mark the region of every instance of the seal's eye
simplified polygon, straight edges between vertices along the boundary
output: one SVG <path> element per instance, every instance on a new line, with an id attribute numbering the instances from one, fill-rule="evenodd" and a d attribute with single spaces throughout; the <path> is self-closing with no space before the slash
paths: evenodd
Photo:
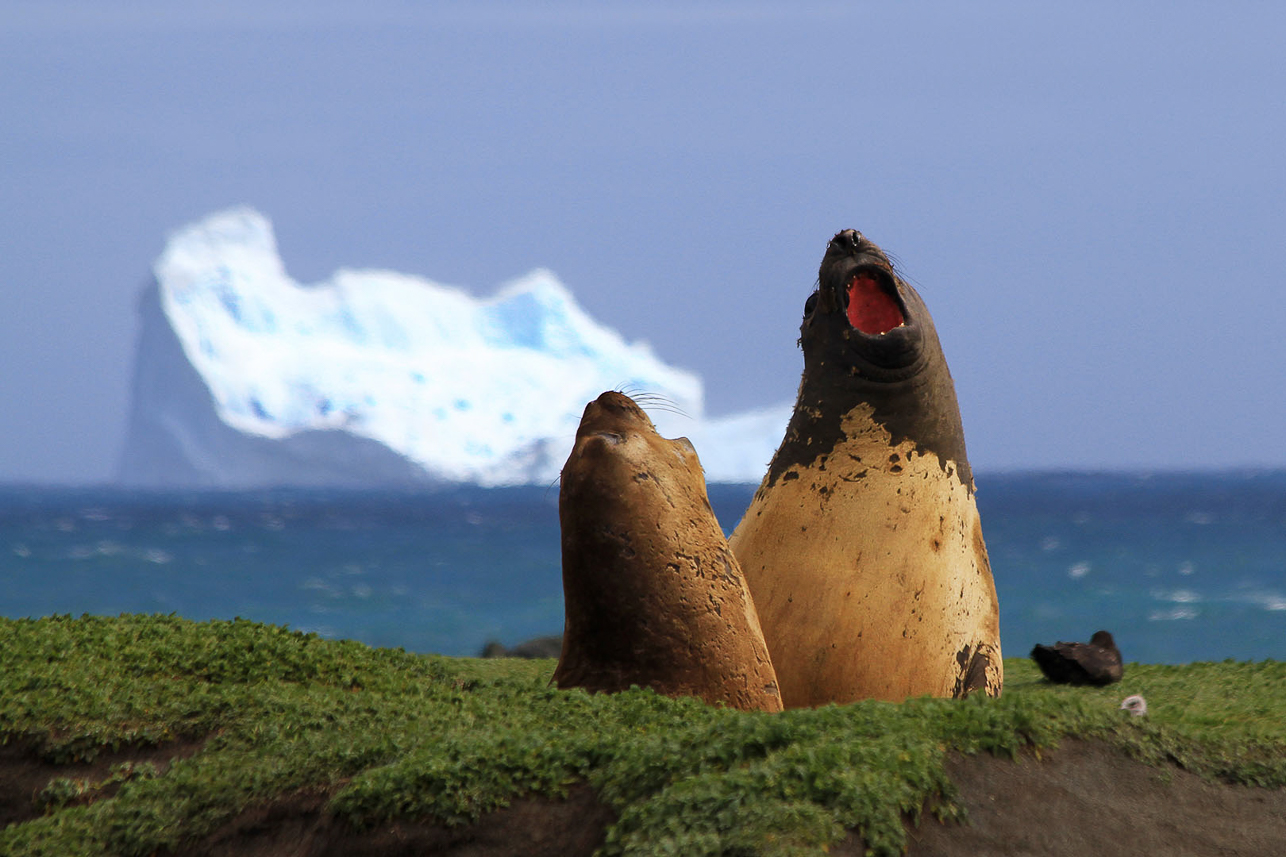
<path id="1" fill-rule="evenodd" d="M 814 291 L 808 298 L 806 301 L 804 311 L 804 316 L 806 317 L 810 316 L 813 312 L 817 303 L 818 297 L 818 292 Z"/>

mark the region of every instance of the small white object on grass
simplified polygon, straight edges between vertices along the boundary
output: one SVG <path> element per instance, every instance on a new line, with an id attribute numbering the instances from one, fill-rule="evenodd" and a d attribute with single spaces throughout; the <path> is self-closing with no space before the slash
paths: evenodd
<path id="1" fill-rule="evenodd" d="M 1119 708 L 1127 711 L 1134 716 L 1144 716 L 1147 712 L 1147 704 L 1144 698 L 1140 695 L 1131 695 L 1123 700 Z"/>

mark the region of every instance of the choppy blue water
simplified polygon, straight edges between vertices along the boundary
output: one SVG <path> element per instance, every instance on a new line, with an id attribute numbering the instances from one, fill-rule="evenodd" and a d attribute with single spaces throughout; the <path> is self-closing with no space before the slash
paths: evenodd
<path id="1" fill-rule="evenodd" d="M 556 488 L 461 489 L 438 493 L 291 491 L 228 493 L 141 493 L 116 490 L 0 487 L 0 616 L 17 617 L 69 613 L 171 612 L 194 619 L 241 617 L 376 645 L 471 656 L 492 638 L 511 646 L 527 638 L 562 631 L 562 606 Z M 1127 660 L 1172 663 L 1226 659 L 1286 659 L 1286 472 L 1199 474 L 980 474 L 978 500 L 1000 600 L 1004 653 L 1024 656 L 1035 642 L 1086 638 L 1099 627 L 1112 630 Z M 726 530 L 731 530 L 749 501 L 754 486 L 711 486 L 711 501 Z"/>

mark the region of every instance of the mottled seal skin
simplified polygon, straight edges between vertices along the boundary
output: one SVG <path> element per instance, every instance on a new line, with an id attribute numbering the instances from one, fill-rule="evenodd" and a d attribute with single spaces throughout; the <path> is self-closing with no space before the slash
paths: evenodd
<path id="1" fill-rule="evenodd" d="M 961 697 L 975 691 L 998 696 L 1003 682 L 997 600 L 977 509 L 954 388 L 931 318 L 919 295 L 897 275 L 886 254 L 856 231 L 846 229 L 829 243 L 819 271 L 818 289 L 807 301 L 800 339 L 805 365 L 797 402 L 784 439 L 730 543 L 745 572 L 779 679 L 785 707 L 805 707 L 870 698 L 897 700 L 920 695 Z"/>
<path id="2" fill-rule="evenodd" d="M 744 577 L 708 502 L 704 475 L 695 452 L 687 439 L 663 440 L 639 406 L 624 394 L 608 391 L 586 407 L 571 455 L 563 468 L 559 500 L 565 604 L 564 642 L 554 678 L 557 687 L 612 693 L 636 685 L 670 696 L 691 696 L 745 710 L 781 711 L 782 705 L 776 677 Z"/>

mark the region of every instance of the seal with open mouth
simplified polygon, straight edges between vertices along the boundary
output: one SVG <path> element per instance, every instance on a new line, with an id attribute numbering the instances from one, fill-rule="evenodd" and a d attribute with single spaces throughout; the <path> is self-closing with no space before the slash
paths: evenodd
<path id="1" fill-rule="evenodd" d="M 806 304 L 800 339 L 805 366 L 796 404 L 786 435 L 730 543 L 745 573 L 788 708 L 872 698 L 898 700 L 917 695 L 960 697 L 976 690 L 998 696 L 1002 682 L 997 600 L 979 519 L 954 387 L 931 318 L 920 297 L 895 271 L 886 254 L 858 232 L 846 229 L 831 239 L 821 264 L 817 288 Z"/>
<path id="2" fill-rule="evenodd" d="M 572 451 L 562 471 L 559 501 L 565 607 L 565 627 L 561 656 L 553 678 L 557 686 L 613 693 L 637 685 L 670 696 L 691 696 L 745 710 L 782 710 L 776 677 L 745 580 L 708 501 L 703 472 L 694 449 L 686 439 L 664 440 L 638 405 L 623 393 L 607 392 L 586 406 Z"/>

